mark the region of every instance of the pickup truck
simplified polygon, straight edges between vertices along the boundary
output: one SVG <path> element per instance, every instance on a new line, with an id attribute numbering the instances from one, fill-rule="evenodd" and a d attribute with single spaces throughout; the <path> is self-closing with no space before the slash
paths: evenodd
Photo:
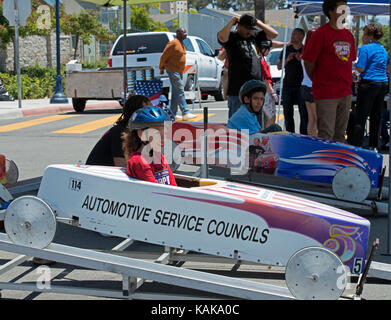
<path id="1" fill-rule="evenodd" d="M 217 57 L 217 55 L 203 39 L 193 36 L 189 36 L 183 41 L 187 51 L 186 58 L 186 64 L 188 71 L 184 75 L 185 91 L 192 91 L 195 85 L 195 65 L 197 61 L 198 75 L 198 82 L 202 95 L 202 99 L 206 99 L 210 95 L 214 96 L 216 101 L 223 101 L 223 96 L 222 79 L 223 63 Z M 169 32 L 145 32 L 141 33 L 133 33 L 127 35 L 126 50 L 127 48 L 127 67 L 153 67 L 155 78 L 163 81 L 163 89 L 168 90 L 170 84 L 167 74 L 160 75 L 159 65 L 161 55 L 167 43 L 175 38 L 175 33 Z M 112 48 L 108 62 L 109 66 L 113 68 L 123 67 L 123 34 L 117 38 Z"/>

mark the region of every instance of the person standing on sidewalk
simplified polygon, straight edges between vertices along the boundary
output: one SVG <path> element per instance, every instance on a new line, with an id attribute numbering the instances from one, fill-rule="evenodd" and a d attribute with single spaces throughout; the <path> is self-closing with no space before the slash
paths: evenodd
<path id="1" fill-rule="evenodd" d="M 224 62 L 224 64 L 222 76 L 222 81 L 221 79 L 223 86 L 223 94 L 224 100 L 227 100 L 228 79 L 228 71 L 229 65 L 227 55 L 227 53 L 224 47 L 221 47 L 218 54 L 218 59 L 223 62 Z"/>
<path id="2" fill-rule="evenodd" d="M 318 134 L 317 123 L 316 105 L 313 97 L 312 90 L 312 81 L 308 76 L 305 69 L 304 65 L 304 61 L 305 60 L 301 59 L 301 63 L 303 71 L 303 79 L 301 85 L 301 95 L 304 100 L 306 107 L 308 116 L 307 133 L 310 136 L 317 137 Z M 315 30 L 308 30 L 306 36 L 305 45 L 304 43 L 303 52 L 307 46 L 312 35 Z"/>
<path id="3" fill-rule="evenodd" d="M 268 127 L 276 122 L 276 103 L 278 103 L 278 96 L 274 89 L 274 85 L 270 70 L 270 67 L 266 60 L 266 58 L 270 52 L 270 50 L 274 43 L 270 40 L 261 42 L 257 47 L 260 59 L 262 71 L 263 80 L 266 86 L 267 90 L 265 97 L 265 101 L 263 109 L 264 115 L 266 116 L 264 120 L 264 127 Z"/>
<path id="4" fill-rule="evenodd" d="M 278 36 L 278 32 L 268 25 L 257 19 L 253 16 L 249 14 L 243 14 L 240 18 L 235 16 L 230 21 L 223 29 L 219 31 L 217 36 L 219 42 L 226 50 L 229 63 L 228 75 L 228 87 L 227 94 L 228 98 L 229 118 L 239 109 L 242 104 L 239 98 L 239 93 L 241 86 L 249 80 L 253 79 L 258 80 L 262 80 L 261 65 L 256 52 L 255 44 L 266 40 L 270 40 Z M 236 31 L 230 30 L 236 25 Z"/>
<path id="5" fill-rule="evenodd" d="M 357 106 L 357 131 L 353 138 L 353 144 L 359 147 L 363 145 L 365 125 L 369 115 L 369 143 L 368 147 L 373 150 L 377 150 L 379 146 L 380 129 L 384 98 L 388 90 L 388 82 L 387 71 L 389 67 L 389 58 L 387 50 L 377 41 L 383 37 L 383 32 L 381 26 L 376 24 L 371 23 L 364 27 L 362 39 L 363 45 L 360 50 L 356 67 L 357 71 L 360 72 L 361 80 L 358 87 Z"/>
<path id="6" fill-rule="evenodd" d="M 186 59 L 186 49 L 183 42 L 187 37 L 187 31 L 180 27 L 176 32 L 176 37 L 173 41 L 168 42 L 161 56 L 159 66 L 160 74 L 164 74 L 164 69 L 167 72 L 171 85 L 172 90 L 171 95 L 171 101 L 170 106 L 173 113 L 179 121 L 180 117 L 177 115 L 178 105 L 182 113 L 182 120 L 187 120 L 196 117 L 195 115 L 190 113 L 186 101 L 183 80 L 183 74 L 185 69 Z"/>
<path id="7" fill-rule="evenodd" d="M 300 128 L 299 130 L 300 134 L 307 134 L 308 115 L 305 103 L 300 93 L 301 83 L 303 79 L 303 72 L 301 64 L 301 55 L 303 47 L 303 41 L 305 34 L 304 30 L 299 28 L 295 28 L 292 33 L 290 43 L 286 48 L 285 65 L 284 64 L 285 74 L 283 81 L 282 101 L 285 121 L 286 130 L 295 133 L 294 110 L 294 103 L 298 105 L 300 117 Z M 277 63 L 277 67 L 280 71 L 282 69 L 283 51 L 281 51 L 280 57 Z"/>
<path id="8" fill-rule="evenodd" d="M 329 22 L 318 28 L 313 34 L 303 54 L 304 64 L 307 74 L 312 81 L 312 90 L 314 99 L 316 104 L 318 128 L 318 137 L 339 142 L 345 142 L 345 133 L 347 126 L 351 107 L 352 93 L 352 62 L 356 60 L 356 55 L 355 42 L 353 34 L 343 26 L 344 21 L 341 17 L 343 14 L 343 7 L 347 2 L 343 0 L 324 0 L 322 7 L 324 14 L 329 18 Z"/>

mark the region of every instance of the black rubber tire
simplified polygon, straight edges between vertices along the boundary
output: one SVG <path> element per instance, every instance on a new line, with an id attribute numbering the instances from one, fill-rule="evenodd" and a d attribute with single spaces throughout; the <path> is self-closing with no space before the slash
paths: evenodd
<path id="1" fill-rule="evenodd" d="M 88 99 L 76 98 L 72 98 L 72 103 L 73 107 L 76 112 L 83 112 L 85 108 L 87 100 Z"/>
<path id="2" fill-rule="evenodd" d="M 224 97 L 222 81 L 220 81 L 220 83 L 218 91 L 215 91 L 214 94 L 215 101 L 224 101 Z"/>

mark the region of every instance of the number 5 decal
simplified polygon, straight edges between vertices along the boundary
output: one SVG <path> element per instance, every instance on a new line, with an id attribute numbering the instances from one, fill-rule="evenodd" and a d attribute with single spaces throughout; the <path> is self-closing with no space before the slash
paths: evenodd
<path id="1" fill-rule="evenodd" d="M 353 273 L 356 274 L 360 274 L 362 269 L 363 258 L 355 258 L 354 260 L 353 269 Z"/>
<path id="2" fill-rule="evenodd" d="M 360 227 L 354 227 L 338 225 L 331 225 L 329 232 L 331 238 L 327 239 L 324 243 L 323 246 L 335 253 L 339 250 L 342 243 L 343 252 L 340 256 L 342 262 L 346 262 L 350 260 L 354 256 L 356 249 L 356 244 L 354 240 L 351 236 L 357 233 Z"/>

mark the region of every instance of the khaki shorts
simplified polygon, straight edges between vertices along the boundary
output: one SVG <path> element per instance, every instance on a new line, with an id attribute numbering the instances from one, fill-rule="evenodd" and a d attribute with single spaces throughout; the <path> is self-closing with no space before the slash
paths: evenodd
<path id="1" fill-rule="evenodd" d="M 333 99 L 315 100 L 317 113 L 318 127 L 318 137 L 323 138 L 329 140 L 340 142 L 345 142 L 345 133 L 347 126 L 349 118 L 349 114 L 351 109 L 351 95 L 349 95 L 341 98 Z"/>

